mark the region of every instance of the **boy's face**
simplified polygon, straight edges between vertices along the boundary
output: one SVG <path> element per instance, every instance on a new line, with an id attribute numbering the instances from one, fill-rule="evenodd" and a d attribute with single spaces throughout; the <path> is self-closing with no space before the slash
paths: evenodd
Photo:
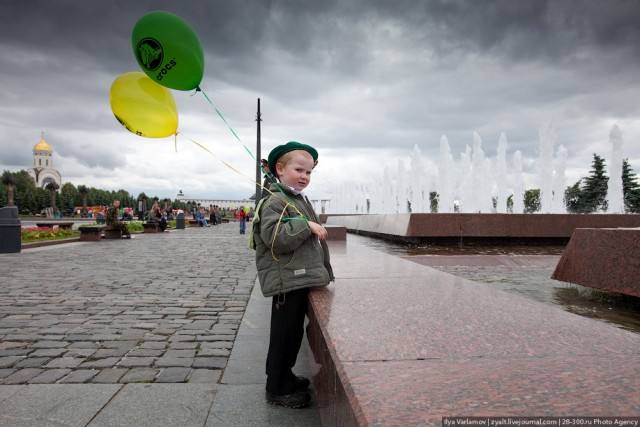
<path id="1" fill-rule="evenodd" d="M 309 185 L 311 177 L 311 173 L 314 167 L 314 161 L 312 155 L 303 150 L 296 150 L 292 152 L 293 156 L 287 165 L 283 167 L 281 163 L 276 163 L 276 171 L 279 178 L 282 183 L 291 187 L 297 191 L 301 191 Z"/>

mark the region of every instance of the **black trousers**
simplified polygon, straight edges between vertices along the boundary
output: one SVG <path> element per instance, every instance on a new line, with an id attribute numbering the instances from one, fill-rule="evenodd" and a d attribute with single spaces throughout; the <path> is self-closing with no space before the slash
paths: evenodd
<path id="1" fill-rule="evenodd" d="M 290 394 L 295 391 L 295 376 L 292 370 L 296 363 L 297 356 L 300 349 L 304 333 L 304 324 L 308 301 L 308 289 L 301 289 L 274 296 L 272 300 L 270 339 L 266 365 L 267 382 L 266 387 L 267 392 L 278 395 Z"/>

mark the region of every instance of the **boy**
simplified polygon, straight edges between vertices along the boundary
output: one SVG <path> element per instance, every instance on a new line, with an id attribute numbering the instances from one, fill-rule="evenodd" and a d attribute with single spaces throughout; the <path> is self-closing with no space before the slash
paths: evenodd
<path id="1" fill-rule="evenodd" d="M 268 166 L 280 183 L 270 185 L 271 196 L 261 200 L 252 223 L 252 242 L 256 250 L 256 263 L 262 291 L 265 297 L 272 297 L 270 341 L 266 364 L 267 383 L 266 388 L 266 398 L 268 403 L 294 408 L 306 407 L 309 403 L 310 397 L 306 390 L 311 381 L 292 372 L 303 338 L 309 288 L 325 286 L 334 279 L 326 243 L 327 231 L 320 223 L 311 205 L 302 192 L 309 184 L 312 171 L 317 163 L 318 153 L 312 146 L 295 142 L 289 142 L 273 149 L 268 157 Z"/>

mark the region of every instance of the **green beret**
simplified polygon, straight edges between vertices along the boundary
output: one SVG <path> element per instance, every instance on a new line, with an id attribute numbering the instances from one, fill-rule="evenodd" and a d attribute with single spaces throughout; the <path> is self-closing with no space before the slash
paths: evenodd
<path id="1" fill-rule="evenodd" d="M 270 153 L 268 157 L 268 165 L 270 170 L 272 174 L 276 175 L 276 164 L 278 159 L 283 155 L 288 152 L 296 150 L 303 150 L 309 153 L 313 157 L 314 163 L 318 158 L 318 154 L 316 150 L 312 147 L 308 145 L 293 141 L 291 141 L 283 145 L 280 145 L 274 148 Z"/>

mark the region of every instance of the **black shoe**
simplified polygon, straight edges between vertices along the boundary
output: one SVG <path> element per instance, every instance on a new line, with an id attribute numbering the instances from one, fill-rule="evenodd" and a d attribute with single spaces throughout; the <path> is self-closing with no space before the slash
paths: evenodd
<path id="1" fill-rule="evenodd" d="M 310 385 L 310 380 L 302 376 L 297 376 L 295 382 L 296 390 L 299 391 L 303 391 L 307 389 Z"/>
<path id="2" fill-rule="evenodd" d="M 309 394 L 305 392 L 296 391 L 294 393 L 286 395 L 277 395 L 266 392 L 266 399 L 268 403 L 275 405 L 279 405 L 294 409 L 306 407 L 310 402 L 311 398 Z"/>

